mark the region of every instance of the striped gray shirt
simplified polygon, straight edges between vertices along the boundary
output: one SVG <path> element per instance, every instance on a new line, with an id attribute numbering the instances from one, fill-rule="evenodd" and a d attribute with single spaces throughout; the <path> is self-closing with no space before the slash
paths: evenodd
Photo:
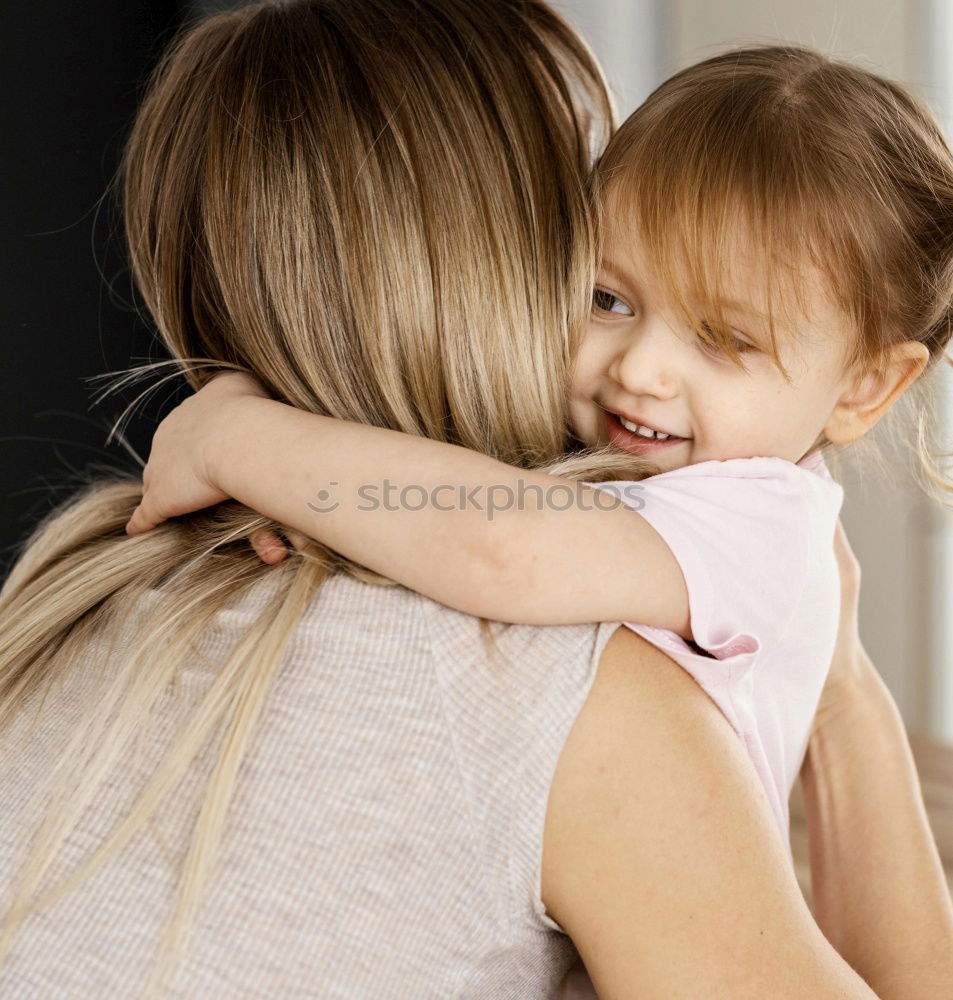
<path id="1" fill-rule="evenodd" d="M 539 893 L 542 834 L 549 788 L 561 750 L 593 681 L 601 653 L 617 624 L 536 627 L 492 625 L 498 656 L 484 646 L 478 621 L 401 587 L 376 587 L 339 574 L 321 588 L 295 632 L 239 774 L 219 863 L 201 904 L 169 997 L 356 1000 L 549 999 L 577 955 L 569 939 L 544 912 Z M 215 756 L 210 749 L 169 796 L 155 821 L 70 896 L 26 920 L 0 972 L 0 998 L 34 1000 L 136 997 L 170 912 L 175 882 L 204 779 Z M 261 612 L 277 578 L 266 576 L 215 620 L 197 657 L 159 708 L 138 752 L 110 777 L 61 853 L 51 877 L 57 881 L 96 848 L 123 815 L 167 746 L 171 733 L 192 711 L 238 631 Z M 51 695 L 40 724 L 26 711 L 0 734 L 0 873 L 4 894 L 26 835 L 17 816 L 56 747 L 75 723 L 84 670 L 80 667 Z"/>

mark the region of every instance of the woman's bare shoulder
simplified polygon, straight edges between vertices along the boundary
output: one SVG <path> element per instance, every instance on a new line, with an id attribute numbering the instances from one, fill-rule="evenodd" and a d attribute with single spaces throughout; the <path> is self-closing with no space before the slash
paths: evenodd
<path id="1" fill-rule="evenodd" d="M 591 691 L 567 739 L 551 787 L 544 832 L 541 894 L 549 914 L 574 939 L 601 1000 L 649 999 L 704 995 L 709 1000 L 768 995 L 777 1000 L 875 1000 L 875 996 L 827 942 L 806 905 L 753 767 L 734 731 L 708 696 L 680 666 L 629 629 L 618 628 L 605 647 Z"/>

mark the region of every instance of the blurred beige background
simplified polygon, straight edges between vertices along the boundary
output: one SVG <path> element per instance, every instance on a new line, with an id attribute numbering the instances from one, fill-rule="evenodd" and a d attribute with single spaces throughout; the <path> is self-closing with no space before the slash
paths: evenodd
<path id="1" fill-rule="evenodd" d="M 555 5 L 584 32 L 606 70 L 623 118 L 669 73 L 734 44 L 786 41 L 812 45 L 906 83 L 932 106 L 950 134 L 953 121 L 953 0 L 840 0 L 671 0 L 556 0 Z M 892 413 L 875 435 L 892 471 L 888 477 L 856 460 L 847 464 L 839 478 L 845 487 L 844 524 L 863 569 L 861 628 L 865 644 L 893 693 L 909 728 L 953 743 L 953 513 L 924 498 L 912 480 L 915 431 L 908 412 Z M 942 427 L 951 429 L 945 450 L 953 450 L 953 381 L 945 370 L 935 380 Z M 892 447 L 886 433 L 888 420 L 902 444 Z"/>

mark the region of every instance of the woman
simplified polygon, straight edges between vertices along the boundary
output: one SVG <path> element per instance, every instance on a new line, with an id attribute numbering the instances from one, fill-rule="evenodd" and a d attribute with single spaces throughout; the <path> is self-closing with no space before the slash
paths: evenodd
<path id="1" fill-rule="evenodd" d="M 855 578 L 845 573 L 844 629 L 808 760 L 820 928 L 804 906 L 751 769 L 725 719 L 675 663 L 614 625 L 495 629 L 372 576 L 330 553 L 263 566 L 245 540 L 269 522 L 232 502 L 129 539 L 122 530 L 142 495 L 138 481 L 96 483 L 38 528 L 0 594 L 0 759 L 5 760 L 2 866 L 11 873 L 0 996 L 141 995 L 166 987 L 172 996 L 548 997 L 579 948 L 601 997 L 700 995 L 799 997 L 935 996 L 951 970 L 949 906 L 894 709 L 855 637 Z M 137 281 L 168 349 L 196 387 L 213 371 L 233 367 L 252 372 L 274 397 L 304 408 L 457 442 L 536 467 L 559 459 L 565 432 L 564 376 L 587 299 L 592 255 L 584 179 L 591 155 L 584 122 L 609 114 L 598 71 L 581 42 L 541 3 L 513 0 L 487 5 L 454 0 L 298 0 L 215 15 L 181 38 L 163 62 L 141 108 L 124 157 L 127 232 Z M 611 461 L 583 456 L 571 467 L 588 479 L 619 474 Z M 891 807 L 898 824 L 866 834 L 870 804 Z M 858 737 L 875 733 L 885 759 L 857 761 Z M 879 865 L 886 850 L 902 859 L 903 883 Z M 916 922 L 901 910 L 917 886 Z"/>

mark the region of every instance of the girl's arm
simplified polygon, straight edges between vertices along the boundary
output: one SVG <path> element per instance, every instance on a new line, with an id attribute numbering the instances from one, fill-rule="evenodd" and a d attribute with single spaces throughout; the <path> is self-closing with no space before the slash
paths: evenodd
<path id="1" fill-rule="evenodd" d="M 211 389 L 236 375 L 219 376 L 172 412 L 157 429 L 146 472 L 144 498 L 126 529 L 131 534 L 204 505 L 228 496 L 401 584 L 466 613 L 512 623 L 549 624 L 628 620 L 667 628 L 691 640 L 687 589 L 678 563 L 661 537 L 643 518 L 612 495 L 569 479 L 519 469 L 468 449 L 386 429 L 312 414 L 258 395 L 225 396 L 221 385 L 217 398 Z M 205 491 L 182 490 L 181 464 L 196 450 L 196 437 L 202 440 Z"/>

